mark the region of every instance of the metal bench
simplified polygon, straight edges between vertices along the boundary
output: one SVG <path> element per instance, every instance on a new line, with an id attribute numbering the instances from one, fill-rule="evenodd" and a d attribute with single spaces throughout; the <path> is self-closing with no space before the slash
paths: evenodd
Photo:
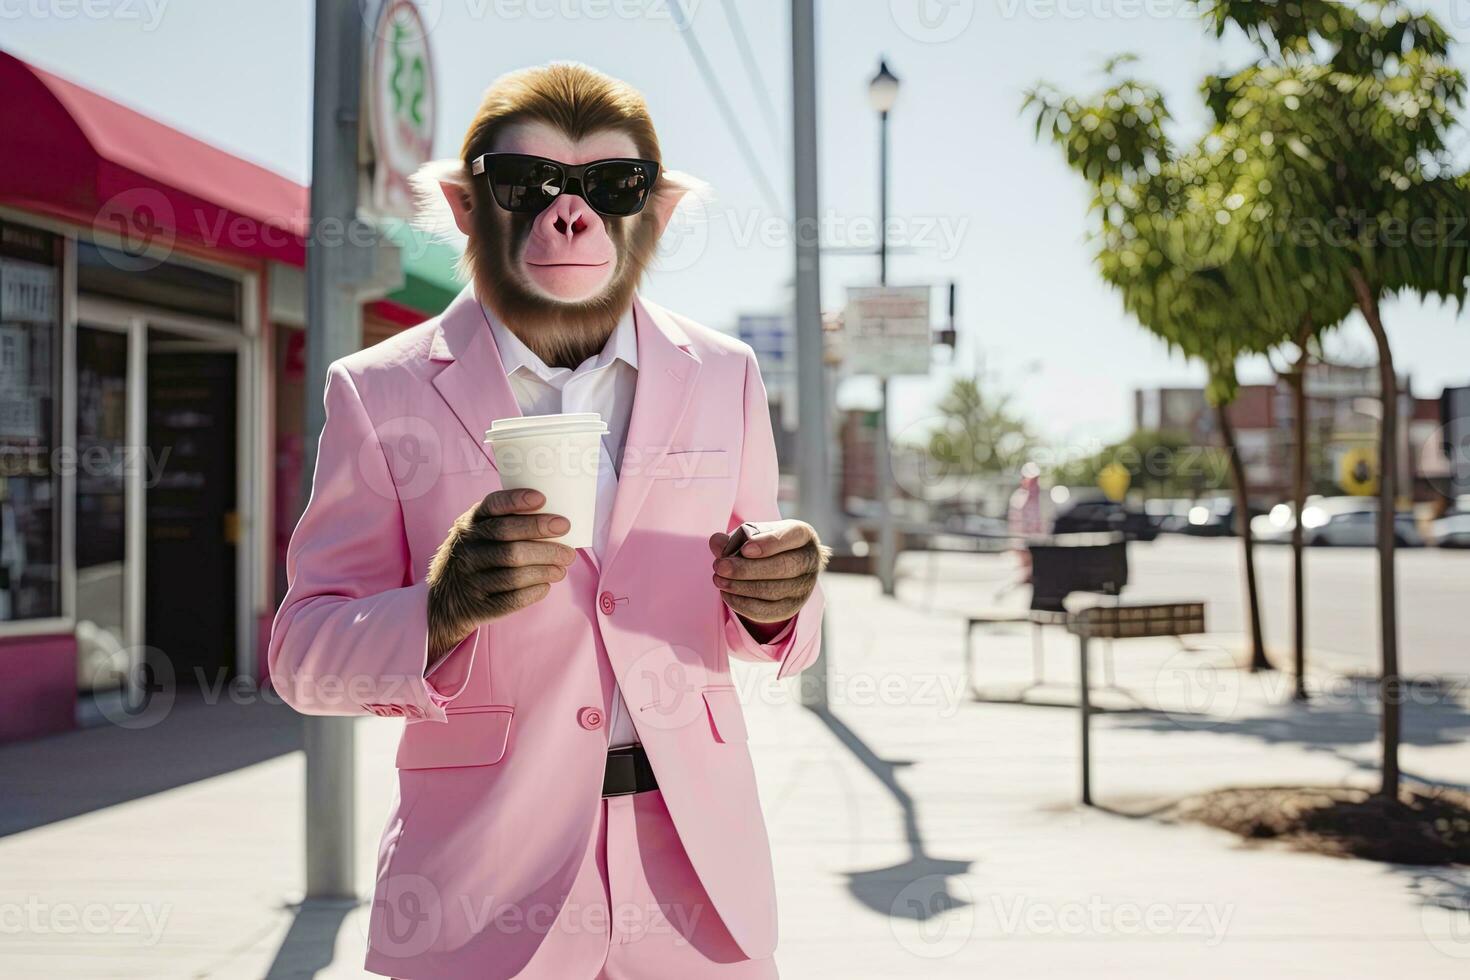
<path id="1" fill-rule="evenodd" d="M 1091 783 L 1091 717 L 1093 713 L 1090 697 L 1088 645 L 1091 639 L 1130 639 L 1160 637 L 1174 637 L 1205 633 L 1204 603 L 1199 601 L 1123 604 L 1088 607 L 1067 615 L 1067 629 L 1078 637 L 1079 681 L 1079 709 L 1081 725 L 1081 800 L 1084 805 L 1092 806 Z"/>
<path id="2" fill-rule="evenodd" d="M 1025 622 L 1032 626 L 1033 668 L 1033 687 L 1044 683 L 1044 651 L 1042 631 L 1045 626 L 1065 626 L 1069 620 L 1065 602 L 1073 593 L 1088 593 L 1113 598 L 1119 596 L 1128 579 L 1126 541 L 1121 533 L 1078 533 L 1058 535 L 1034 540 L 1028 546 L 1032 562 L 1032 594 L 1028 610 L 976 614 L 966 618 L 963 649 L 967 683 L 972 696 L 983 697 L 973 681 L 974 631 L 977 626 Z M 1105 669 L 1111 679 L 1111 659 L 1105 662 Z"/>

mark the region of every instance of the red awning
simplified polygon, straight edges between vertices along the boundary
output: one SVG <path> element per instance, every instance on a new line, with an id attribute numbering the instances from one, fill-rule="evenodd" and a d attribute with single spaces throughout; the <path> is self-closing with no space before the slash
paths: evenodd
<path id="1" fill-rule="evenodd" d="M 265 168 L 239 158 L 71 82 L 0 52 L 0 191 L 0 202 L 59 215 L 126 237 L 135 245 L 160 238 L 240 255 L 304 265 L 309 208 L 308 188 Z"/>

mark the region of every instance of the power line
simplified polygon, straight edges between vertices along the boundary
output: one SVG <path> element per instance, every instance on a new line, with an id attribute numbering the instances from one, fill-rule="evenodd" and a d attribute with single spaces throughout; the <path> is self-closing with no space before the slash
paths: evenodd
<path id="1" fill-rule="evenodd" d="M 699 43 L 681 0 L 672 0 L 671 7 L 675 15 L 676 27 L 682 36 L 714 100 L 769 208 L 776 213 L 783 213 L 777 195 L 741 125 L 739 119 L 714 73 L 712 66 Z"/>
<path id="2" fill-rule="evenodd" d="M 722 5 L 745 70 L 750 79 L 752 88 L 759 99 L 765 120 L 773 141 L 777 146 L 782 145 L 776 111 L 743 25 L 735 0 L 722 0 Z"/>

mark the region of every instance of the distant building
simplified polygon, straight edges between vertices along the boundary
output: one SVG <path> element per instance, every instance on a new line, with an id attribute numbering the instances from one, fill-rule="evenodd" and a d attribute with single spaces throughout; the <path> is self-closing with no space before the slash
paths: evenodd
<path id="1" fill-rule="evenodd" d="M 1343 457 L 1354 450 L 1376 450 L 1380 402 L 1377 367 L 1323 363 L 1310 365 L 1307 375 L 1309 492 L 1337 493 Z M 1267 505 L 1289 498 L 1292 490 L 1292 458 L 1295 438 L 1294 409 L 1291 386 L 1283 379 L 1267 384 L 1242 385 L 1227 411 L 1256 504 Z M 1413 485 L 1413 500 L 1429 500 L 1439 495 L 1432 485 L 1441 468 L 1434 445 L 1440 438 L 1441 400 L 1412 397 L 1409 377 L 1401 378 L 1400 482 Z M 1135 390 L 1135 424 L 1138 429 L 1178 432 L 1197 445 L 1222 445 L 1213 408 L 1208 405 L 1203 388 L 1162 387 Z"/>

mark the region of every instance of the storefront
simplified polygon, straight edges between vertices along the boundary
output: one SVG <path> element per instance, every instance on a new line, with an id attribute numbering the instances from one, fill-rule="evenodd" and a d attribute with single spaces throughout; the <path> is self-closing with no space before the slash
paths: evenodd
<path id="1" fill-rule="evenodd" d="M 0 52 L 0 125 L 8 135 L 0 144 L 0 742 L 126 715 L 142 684 L 219 689 L 235 677 L 259 678 L 265 632 L 283 587 L 284 545 L 302 505 L 306 188 Z M 440 311 L 458 288 L 447 249 L 414 245 L 396 228 L 402 246 L 383 246 L 381 290 L 363 305 L 366 344 Z"/>

